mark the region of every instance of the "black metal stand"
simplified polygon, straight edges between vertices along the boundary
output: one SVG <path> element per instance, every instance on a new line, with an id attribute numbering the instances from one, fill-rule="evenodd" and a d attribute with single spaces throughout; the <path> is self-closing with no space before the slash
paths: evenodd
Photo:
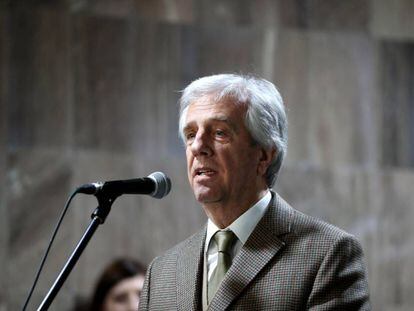
<path id="1" fill-rule="evenodd" d="M 111 209 L 111 207 L 116 197 L 103 197 L 97 196 L 98 202 L 99 204 L 91 216 L 92 219 L 87 229 L 74 250 L 52 286 L 40 305 L 37 310 L 38 311 L 48 310 L 55 297 L 64 283 L 86 247 L 89 241 L 95 232 L 99 225 L 103 224 Z"/>

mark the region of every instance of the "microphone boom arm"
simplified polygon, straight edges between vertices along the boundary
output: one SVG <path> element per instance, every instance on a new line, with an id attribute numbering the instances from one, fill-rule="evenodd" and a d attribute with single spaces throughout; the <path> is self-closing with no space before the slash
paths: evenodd
<path id="1" fill-rule="evenodd" d="M 111 207 L 117 196 L 113 196 L 109 197 L 104 195 L 96 195 L 99 204 L 91 216 L 92 220 L 72 253 L 64 266 L 53 284 L 37 310 L 38 311 L 48 310 L 48 309 L 59 291 L 74 267 L 99 225 L 103 224 L 111 209 Z"/>

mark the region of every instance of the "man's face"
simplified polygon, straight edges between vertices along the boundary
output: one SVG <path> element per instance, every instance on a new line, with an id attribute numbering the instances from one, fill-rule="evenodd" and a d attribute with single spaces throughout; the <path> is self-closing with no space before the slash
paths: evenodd
<path id="1" fill-rule="evenodd" d="M 257 193 L 258 183 L 262 185 L 263 178 L 258 168 L 262 152 L 260 147 L 254 144 L 244 122 L 246 109 L 244 105 L 236 105 L 230 99 L 215 103 L 208 97 L 204 97 L 189 106 L 186 117 L 184 128 L 184 135 L 186 142 L 187 171 L 190 184 L 197 200 L 202 204 L 217 203 L 237 203 Z"/>

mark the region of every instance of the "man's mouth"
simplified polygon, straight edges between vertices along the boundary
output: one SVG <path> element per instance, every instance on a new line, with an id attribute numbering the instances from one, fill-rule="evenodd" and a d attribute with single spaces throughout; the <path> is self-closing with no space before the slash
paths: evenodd
<path id="1" fill-rule="evenodd" d="M 215 173 L 215 171 L 207 168 L 203 169 L 199 169 L 195 170 L 195 176 L 209 176 Z"/>

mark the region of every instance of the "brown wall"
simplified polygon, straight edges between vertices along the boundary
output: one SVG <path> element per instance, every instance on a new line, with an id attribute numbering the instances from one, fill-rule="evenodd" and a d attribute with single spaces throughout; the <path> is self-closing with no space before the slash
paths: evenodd
<path id="1" fill-rule="evenodd" d="M 246 1 L 177 0 L 173 1 L 104 0 L 16 1 L 0 1 L 0 265 L 5 268 L 0 281 L 0 310 L 15 310 L 21 308 L 51 233 L 67 197 L 76 186 L 91 181 L 139 177 L 157 170 L 165 171 L 173 180 L 173 190 L 168 197 L 160 201 L 141 196 L 124 196 L 117 200 L 105 224 L 100 227 L 50 310 L 70 310 L 75 297 L 88 297 L 100 270 L 115 257 L 130 255 L 146 263 L 195 231 L 205 222 L 204 214 L 194 199 L 187 183 L 183 149 L 177 137 L 177 102 L 180 90 L 195 77 L 220 72 L 240 72 L 257 74 L 275 82 L 285 99 L 289 117 L 289 151 L 276 190 L 297 209 L 335 224 L 356 235 L 362 242 L 366 255 L 374 310 L 409 310 L 414 304 L 414 226 L 414 170 L 414 7 L 411 0 L 381 1 L 358 0 Z M 97 203 L 93 197 L 79 196 L 74 201 L 55 244 L 32 302 L 33 309 L 40 301 L 89 222 L 89 217 Z"/>

